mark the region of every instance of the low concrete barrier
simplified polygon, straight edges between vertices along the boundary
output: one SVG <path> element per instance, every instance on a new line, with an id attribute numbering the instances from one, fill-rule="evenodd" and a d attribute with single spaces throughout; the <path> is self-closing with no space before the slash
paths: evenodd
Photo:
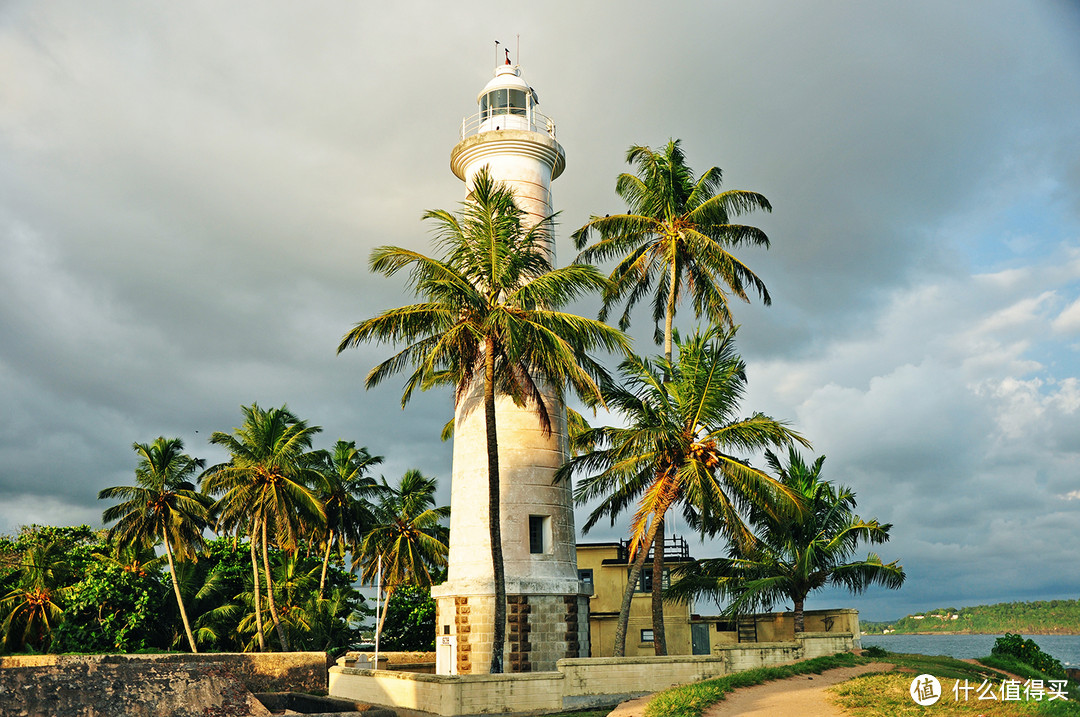
<path id="1" fill-rule="evenodd" d="M 613 706 L 621 701 L 678 685 L 698 681 L 757 667 L 778 665 L 854 649 L 854 636 L 850 633 L 802 633 L 792 642 L 746 643 L 714 648 L 714 655 L 616 658 L 579 658 L 558 660 L 556 672 L 497 675 L 430 675 L 381 670 L 368 670 L 335 666 L 330 669 L 329 688 L 332 696 L 390 707 L 402 714 L 429 715 L 452 717 L 498 713 L 505 714 L 537 714 L 584 708 Z"/>

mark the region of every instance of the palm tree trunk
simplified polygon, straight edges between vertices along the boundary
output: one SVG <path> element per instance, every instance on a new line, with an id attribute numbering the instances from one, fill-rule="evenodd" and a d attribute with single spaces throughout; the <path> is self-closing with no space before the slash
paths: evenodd
<path id="1" fill-rule="evenodd" d="M 328 535 L 326 549 L 324 554 L 321 574 L 318 595 L 321 600 L 323 597 L 326 578 L 328 568 L 328 564 L 331 552 L 331 547 L 333 542 L 334 534 L 333 530 L 331 529 Z"/>
<path id="2" fill-rule="evenodd" d="M 485 341 L 485 368 L 484 401 L 488 462 L 489 518 L 489 538 L 493 569 L 494 591 L 494 630 L 491 662 L 489 672 L 493 674 L 503 673 L 505 631 L 506 625 L 506 592 L 501 533 L 500 480 L 497 433 L 496 428 L 494 370 L 494 340 L 489 335 Z"/>
<path id="3" fill-rule="evenodd" d="M 253 570 L 253 598 L 257 633 L 260 652 L 265 652 L 266 648 L 262 616 L 261 606 L 260 583 L 258 565 L 256 545 L 258 532 L 258 519 L 256 518 L 252 526 L 252 530 L 250 538 L 250 544 L 251 558 Z"/>
<path id="4" fill-rule="evenodd" d="M 672 245 L 672 260 L 669 279 L 670 283 L 665 318 L 664 349 L 665 355 L 665 359 L 670 362 L 672 358 L 673 330 L 673 318 L 675 311 L 675 305 L 677 293 L 677 288 L 676 284 L 677 276 L 677 268 L 675 260 L 675 247 Z"/>
<path id="5" fill-rule="evenodd" d="M 197 654 L 197 648 L 182 599 L 175 569 L 171 547 L 167 534 L 163 530 L 162 535 L 168 561 L 173 586 L 181 617 L 184 628 L 192 653 Z"/>
<path id="6" fill-rule="evenodd" d="M 804 615 L 804 597 L 793 599 L 793 613 L 794 633 L 798 634 L 805 632 Z"/>
<path id="7" fill-rule="evenodd" d="M 653 540 L 653 554 L 651 603 L 654 643 L 654 654 L 658 656 L 667 656 L 665 625 L 664 624 L 662 592 L 662 583 L 664 556 L 664 538 L 663 515 L 658 518 L 659 527 Z M 666 362 L 671 363 L 673 350 L 673 321 L 677 291 L 676 281 L 677 277 L 675 258 L 675 247 L 672 245 L 672 260 L 669 279 L 669 289 L 665 317 L 664 349 Z"/>
<path id="8" fill-rule="evenodd" d="M 267 518 L 264 516 L 261 523 L 263 563 L 265 575 L 267 582 L 267 591 L 268 605 L 275 628 L 283 651 L 290 652 L 290 647 L 282 626 L 277 612 L 273 594 L 272 580 L 270 571 L 268 553 L 267 524 Z"/>
<path id="9" fill-rule="evenodd" d="M 614 657 L 625 657 L 625 646 L 630 608 L 635 589 L 648 553 L 648 545 L 654 540 L 657 533 L 658 521 L 654 520 L 642 542 L 631 568 L 626 588 L 623 594 L 615 636 Z"/>
<path id="10" fill-rule="evenodd" d="M 667 655 L 662 593 L 663 588 L 662 583 L 664 556 L 664 528 L 663 519 L 658 519 L 659 526 L 653 541 L 653 553 L 651 602 L 654 643 L 654 654 L 658 656 Z"/>
<path id="11" fill-rule="evenodd" d="M 386 617 L 388 603 L 394 590 L 394 586 L 389 586 L 386 590 L 385 602 L 383 602 L 382 613 L 379 617 L 379 619 L 376 631 L 380 636 L 384 625 Z"/>

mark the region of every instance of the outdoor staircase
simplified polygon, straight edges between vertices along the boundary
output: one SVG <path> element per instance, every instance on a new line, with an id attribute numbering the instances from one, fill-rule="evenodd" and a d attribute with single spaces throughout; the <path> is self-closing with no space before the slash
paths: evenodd
<path id="1" fill-rule="evenodd" d="M 739 617 L 737 623 L 738 639 L 739 643 L 748 642 L 757 642 L 756 619 L 752 616 L 746 617 Z"/>

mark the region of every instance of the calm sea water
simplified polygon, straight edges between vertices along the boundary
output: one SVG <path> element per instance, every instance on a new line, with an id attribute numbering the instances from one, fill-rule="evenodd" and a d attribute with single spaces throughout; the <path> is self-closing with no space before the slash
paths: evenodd
<path id="1" fill-rule="evenodd" d="M 989 655 L 998 635 L 942 635 L 865 635 L 861 638 L 863 647 L 878 646 L 892 652 L 950 656 L 956 658 L 975 658 Z M 1067 667 L 1080 667 L 1080 636 L 1064 635 L 1023 635 L 1036 642 L 1043 651 L 1058 659 Z"/>

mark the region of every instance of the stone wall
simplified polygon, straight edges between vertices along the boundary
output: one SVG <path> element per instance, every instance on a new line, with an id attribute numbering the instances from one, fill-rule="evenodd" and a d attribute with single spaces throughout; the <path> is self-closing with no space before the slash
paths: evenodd
<path id="1" fill-rule="evenodd" d="M 475 715 L 496 713 L 523 714 L 610 706 L 627 699 L 671 687 L 757 667 L 776 665 L 852 649 L 855 637 L 849 633 L 805 633 L 792 642 L 731 645 L 719 648 L 713 655 L 691 656 L 562 659 L 557 661 L 555 671 L 499 675 L 425 675 L 334 667 L 329 671 L 330 695 L 389 707 L 403 714 L 424 714 L 446 716 Z"/>
<path id="2" fill-rule="evenodd" d="M 126 665 L 133 673 L 150 665 L 171 664 L 198 665 L 222 667 L 235 676 L 248 689 L 253 692 L 299 691 L 319 693 L 327 691 L 327 655 L 322 652 L 291 652 L 287 653 L 198 653 L 87 655 L 72 654 L 64 655 L 10 656 L 0 658 L 0 668 L 55 666 L 63 668 L 83 664 L 105 664 Z"/>
<path id="3" fill-rule="evenodd" d="M 170 717 L 187 717 L 191 715 L 214 715 L 221 717 L 269 714 L 250 693 L 293 691 L 325 692 L 327 687 L 326 654 L 312 653 L 109 655 L 60 655 L 0 657 L 0 713 L 32 717 L 111 715 Z"/>

